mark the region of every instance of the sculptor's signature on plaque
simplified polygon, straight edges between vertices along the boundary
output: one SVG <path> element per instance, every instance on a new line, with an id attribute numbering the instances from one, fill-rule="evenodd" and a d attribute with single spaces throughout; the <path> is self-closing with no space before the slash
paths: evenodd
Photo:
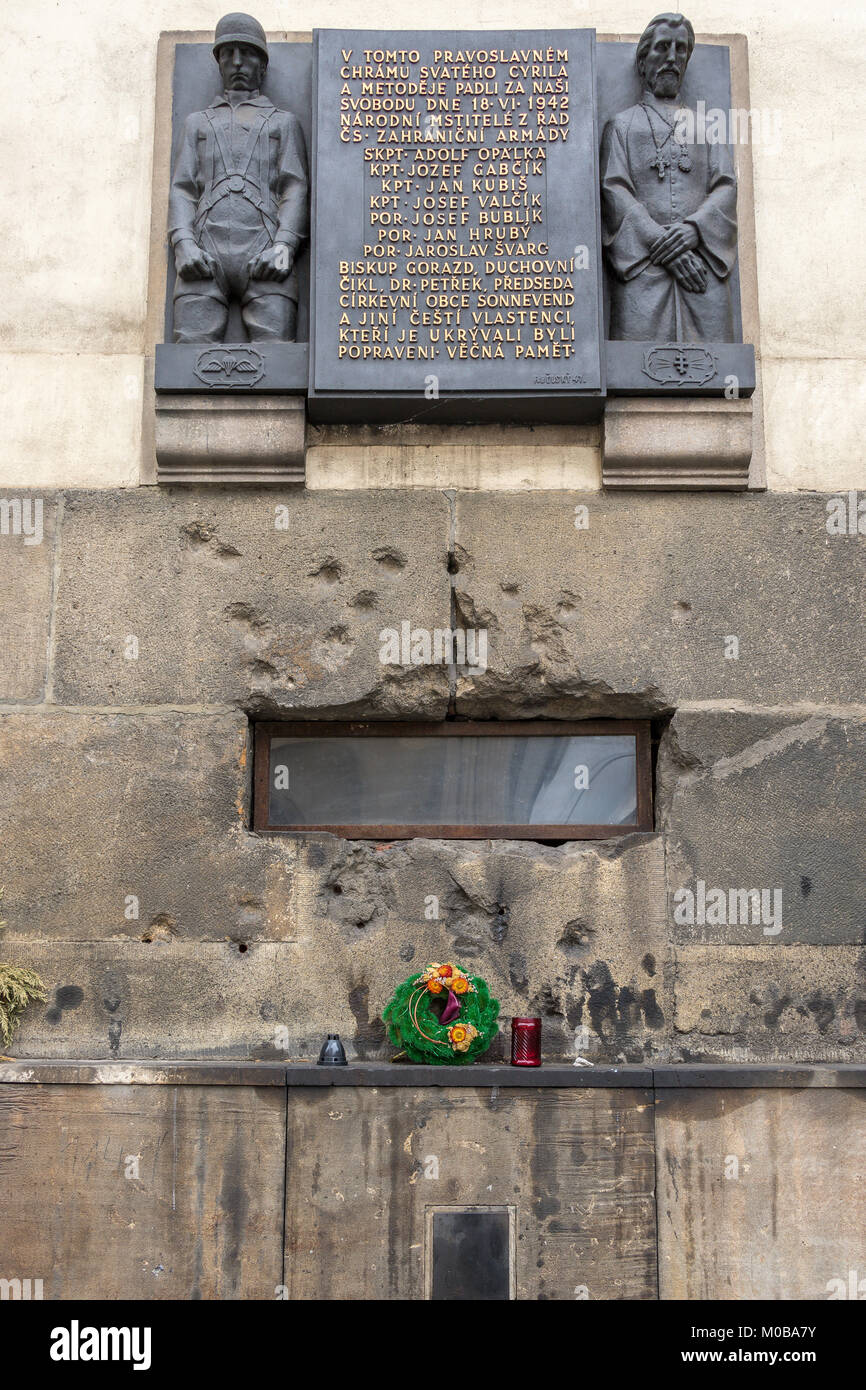
<path id="1" fill-rule="evenodd" d="M 534 379 L 534 384 L 539 385 L 566 385 L 579 386 L 585 384 L 585 377 L 581 375 L 563 374 L 546 374 L 544 375 L 537 375 Z"/>

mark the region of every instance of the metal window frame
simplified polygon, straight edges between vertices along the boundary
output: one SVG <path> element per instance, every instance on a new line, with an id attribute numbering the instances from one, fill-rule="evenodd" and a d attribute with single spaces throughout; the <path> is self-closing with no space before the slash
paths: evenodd
<path id="1" fill-rule="evenodd" d="M 594 840 L 653 830 L 650 721 L 625 720 L 555 721 L 458 721 L 418 722 L 365 721 L 361 722 L 309 721 L 262 722 L 255 725 L 253 831 L 265 834 L 286 834 L 331 833 L 342 838 L 384 841 L 415 838 L 439 839 Z M 637 820 L 634 824 L 598 825 L 474 825 L 270 824 L 269 819 L 269 789 L 270 749 L 272 737 L 422 737 L 501 736 L 522 737 L 629 735 L 636 737 L 636 761 Z"/>

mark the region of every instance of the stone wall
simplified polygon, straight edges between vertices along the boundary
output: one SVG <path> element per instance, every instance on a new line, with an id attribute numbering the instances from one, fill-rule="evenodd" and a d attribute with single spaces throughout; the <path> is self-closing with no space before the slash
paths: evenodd
<path id="1" fill-rule="evenodd" d="M 117 1058 L 311 1058 L 327 1030 L 339 1030 L 354 1058 L 390 1057 L 379 1015 L 396 982 L 429 959 L 453 955 L 489 979 L 504 1015 L 541 1013 L 548 1060 L 581 1054 L 596 1062 L 866 1059 L 866 922 L 862 913 L 865 734 L 861 539 L 827 534 L 824 497 L 453 494 L 420 491 L 290 493 L 142 489 L 51 494 L 46 500 L 42 544 L 0 536 L 5 577 L 0 718 L 3 955 L 42 972 L 50 999 L 30 1008 L 13 1048 L 18 1056 Z M 656 739 L 654 832 L 565 845 L 419 840 L 388 844 L 256 835 L 250 830 L 251 720 L 278 717 L 405 719 L 633 716 L 652 718 Z M 485 626 L 489 632 L 488 669 L 450 684 L 447 669 L 380 665 L 378 632 L 408 619 L 416 627 Z M 677 894 L 700 887 L 781 893 L 780 920 L 683 921 Z M 589 529 L 574 528 L 577 505 L 589 505 Z M 440 899 L 439 920 L 424 917 L 429 894 Z M 729 637 L 739 637 L 739 658 L 725 657 Z"/>
<path id="2" fill-rule="evenodd" d="M 222 8 L 204 0 L 163 0 L 119 11 L 106 0 L 84 0 L 68 11 L 49 0 L 31 0 L 9 35 L 17 71 L 32 99 L 21 102 L 17 82 L 1 95 L 11 195 L 0 214 L 5 255 L 2 267 L 0 381 L 6 406 L 0 488 L 135 487 L 141 479 L 141 425 L 146 376 L 145 330 L 154 137 L 156 53 L 160 31 L 210 32 Z M 753 153 L 767 477 L 771 488 L 784 491 L 845 489 L 864 485 L 862 442 L 866 412 L 862 364 L 864 296 L 856 293 L 860 219 L 859 196 L 866 170 L 858 119 L 864 55 L 862 15 L 853 2 L 834 7 L 832 25 L 816 31 L 814 7 L 803 0 L 725 0 L 725 4 L 701 3 L 688 11 L 700 36 L 744 34 L 749 42 L 750 104 L 763 122 Z M 548 432 L 537 455 L 525 433 L 483 429 L 430 435 L 416 429 L 401 433 L 310 431 L 307 474 L 315 487 L 379 485 L 498 487 L 600 487 L 598 431 Z M 401 0 L 372 15 L 350 0 L 305 0 L 292 6 L 263 0 L 255 12 L 272 35 L 372 24 L 399 29 L 418 24 L 417 8 Z M 618 0 L 603 7 L 588 0 L 553 0 L 543 14 L 547 27 L 588 26 L 627 39 L 639 34 L 654 11 L 644 0 Z M 519 0 L 502 0 L 495 8 L 480 6 L 471 19 L 478 28 L 533 28 L 538 15 Z M 437 6 L 434 28 L 467 24 L 460 5 Z"/>
<path id="3" fill-rule="evenodd" d="M 863 1298 L 862 1258 L 865 1068 L 565 1068 L 529 1074 L 484 1065 L 425 1082 L 416 1075 L 436 1068 L 354 1066 L 343 1072 L 273 1064 L 0 1064 L 0 1109 L 5 1123 L 0 1163 L 4 1279 L 40 1282 L 44 1299 L 420 1299 L 429 1296 L 434 1255 L 430 1218 L 435 1208 L 510 1211 L 513 1297 L 524 1300 L 713 1300 Z"/>

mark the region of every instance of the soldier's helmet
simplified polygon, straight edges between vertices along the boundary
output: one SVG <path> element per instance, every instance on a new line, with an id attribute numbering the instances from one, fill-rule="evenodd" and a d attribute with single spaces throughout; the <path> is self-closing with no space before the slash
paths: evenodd
<path id="1" fill-rule="evenodd" d="M 226 44 L 245 44 L 258 50 L 267 62 L 268 54 L 266 34 L 261 24 L 252 16 L 242 13 L 231 13 L 222 17 L 217 23 L 214 36 L 213 54 L 217 58 L 220 47 Z"/>

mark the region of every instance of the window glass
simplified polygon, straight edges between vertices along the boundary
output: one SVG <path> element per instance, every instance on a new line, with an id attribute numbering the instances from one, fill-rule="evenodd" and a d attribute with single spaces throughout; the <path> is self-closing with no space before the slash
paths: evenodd
<path id="1" fill-rule="evenodd" d="M 495 734 L 358 736 L 335 732 L 304 736 L 273 734 L 270 740 L 267 819 L 271 827 L 372 827 L 400 831 L 411 827 L 432 833 L 437 827 L 474 828 L 637 826 L 638 820 L 638 742 L 636 734 Z"/>

